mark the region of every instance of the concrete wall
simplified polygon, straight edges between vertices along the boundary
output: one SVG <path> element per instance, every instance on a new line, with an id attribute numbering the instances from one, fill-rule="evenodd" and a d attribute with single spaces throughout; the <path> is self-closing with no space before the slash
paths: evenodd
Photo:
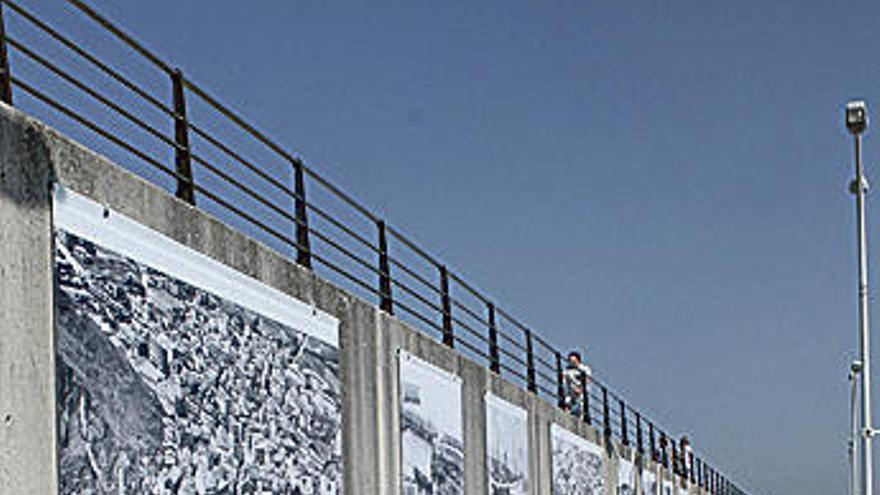
<path id="1" fill-rule="evenodd" d="M 57 493 L 52 307 L 51 230 L 49 184 L 53 180 L 210 257 L 339 318 L 343 407 L 344 483 L 347 494 L 400 494 L 400 463 L 397 352 L 401 348 L 463 378 L 463 405 L 467 494 L 486 494 L 485 413 L 483 398 L 487 390 L 528 411 L 532 494 L 551 493 L 550 424 L 555 422 L 601 445 L 601 435 L 595 430 L 382 311 L 336 287 L 254 241 L 9 107 L 0 108 L 0 270 L 4 282 L 0 297 L 0 495 L 28 493 L 46 495 Z M 634 456 L 616 446 L 606 446 L 606 485 L 612 494 L 616 486 L 616 456 Z M 646 462 L 644 469 L 658 469 L 653 463 Z"/>

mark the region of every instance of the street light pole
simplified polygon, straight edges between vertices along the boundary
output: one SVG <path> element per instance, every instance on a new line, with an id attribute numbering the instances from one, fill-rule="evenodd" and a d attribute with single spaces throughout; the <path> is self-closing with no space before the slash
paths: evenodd
<path id="1" fill-rule="evenodd" d="M 850 389 L 849 405 L 850 417 L 850 436 L 848 442 L 848 453 L 850 464 L 850 495 L 857 495 L 860 493 L 858 487 L 859 482 L 858 473 L 858 457 L 856 451 L 857 447 L 860 443 L 858 440 L 858 413 L 857 408 L 858 402 L 858 378 L 861 371 L 861 362 L 855 360 L 851 366 L 849 375 Z"/>
<path id="2" fill-rule="evenodd" d="M 873 495 L 872 470 L 872 437 L 873 433 L 871 413 L 870 370 L 867 260 L 865 214 L 865 195 L 867 191 L 867 182 L 864 176 L 862 164 L 861 136 L 867 126 L 867 111 L 865 103 L 860 101 L 850 101 L 846 107 L 846 126 L 854 136 L 855 148 L 855 178 L 850 189 L 856 196 L 857 231 L 859 275 L 858 289 L 859 305 L 860 347 L 862 369 L 861 376 L 862 438 L 861 446 L 862 456 L 862 495 Z"/>

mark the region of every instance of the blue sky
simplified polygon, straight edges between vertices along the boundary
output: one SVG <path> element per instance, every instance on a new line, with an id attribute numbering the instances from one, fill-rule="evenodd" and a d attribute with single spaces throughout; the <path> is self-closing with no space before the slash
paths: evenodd
<path id="1" fill-rule="evenodd" d="M 211 2 L 154 0 L 150 2 L 94 2 L 98 9 L 274 137 L 298 149 L 318 170 L 391 221 L 558 345 L 584 348 L 597 374 L 672 431 L 690 433 L 695 448 L 754 494 L 791 493 L 822 495 L 846 490 L 846 370 L 857 349 L 854 207 L 846 186 L 852 174 L 852 144 L 842 125 L 842 106 L 852 96 L 877 101 L 880 5 L 871 1 L 481 2 Z M 880 239 L 878 203 L 873 194 L 869 199 L 869 238 Z M 879 145 L 869 129 L 865 151 L 869 174 Z M 49 13 L 52 2 L 36 1 L 33 8 Z M 876 275 L 879 257 L 872 252 L 871 271 Z"/>

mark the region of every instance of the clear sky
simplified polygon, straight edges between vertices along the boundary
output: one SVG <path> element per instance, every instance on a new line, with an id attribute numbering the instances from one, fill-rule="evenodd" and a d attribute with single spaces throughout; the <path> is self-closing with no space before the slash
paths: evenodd
<path id="1" fill-rule="evenodd" d="M 97 8 L 274 137 L 298 149 L 321 172 L 394 223 L 559 346 L 584 347 L 597 374 L 672 431 L 689 432 L 696 448 L 740 485 L 755 494 L 790 493 L 821 495 L 846 492 L 847 368 L 857 349 L 853 197 L 845 190 L 852 173 L 852 144 L 842 125 L 842 104 L 851 97 L 866 98 L 880 117 L 880 4 L 872 1 L 669 1 L 665 2 L 503 1 L 470 2 L 374 1 L 346 2 L 153 0 L 149 2 L 93 2 Z M 869 199 L 869 236 L 880 243 L 880 206 L 874 194 Z M 869 174 L 880 151 L 877 128 L 868 130 L 865 151 Z M 880 253 L 872 252 L 871 270 L 880 285 Z M 54 2 L 28 2 L 44 11 Z"/>

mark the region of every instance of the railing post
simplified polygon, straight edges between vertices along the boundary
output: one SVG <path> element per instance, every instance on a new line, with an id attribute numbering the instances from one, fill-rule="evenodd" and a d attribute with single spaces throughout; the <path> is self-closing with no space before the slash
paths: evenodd
<path id="1" fill-rule="evenodd" d="M 500 359 L 498 343 L 498 337 L 496 323 L 496 313 L 494 304 L 490 302 L 487 302 L 489 341 L 489 347 L 490 367 L 491 371 L 500 374 Z"/>
<path id="2" fill-rule="evenodd" d="M 669 441 L 666 437 L 666 433 L 661 432 L 660 433 L 660 462 L 664 468 L 669 469 Z"/>
<path id="3" fill-rule="evenodd" d="M 439 267 L 441 287 L 441 305 L 443 313 L 442 319 L 443 343 L 450 348 L 454 348 L 454 339 L 451 309 L 451 305 L 449 291 L 449 280 L 447 268 L 444 264 Z"/>
<path id="4" fill-rule="evenodd" d="M 177 175 L 177 185 L 176 196 L 180 199 L 195 206 L 195 195 L 194 178 L 191 163 L 185 96 L 182 71 L 176 68 L 171 74 L 174 117 L 175 139 L 175 168 Z"/>
<path id="5" fill-rule="evenodd" d="M 607 388 L 602 384 L 603 415 L 603 433 L 606 439 L 606 441 L 611 438 L 612 433 L 610 419 L 610 410 L 608 401 L 608 397 Z"/>
<path id="6" fill-rule="evenodd" d="M 696 484 L 695 461 L 695 456 L 693 451 L 687 452 L 688 458 L 687 467 L 689 468 L 686 473 L 691 483 Z"/>
<path id="7" fill-rule="evenodd" d="M 526 345 L 527 381 L 528 390 L 534 393 L 537 393 L 536 373 L 534 360 L 533 343 L 533 338 L 530 330 L 525 330 Z"/>
<path id="8" fill-rule="evenodd" d="M 629 445 L 628 433 L 628 429 L 626 418 L 626 407 L 624 401 L 621 399 L 619 399 L 620 414 L 621 430 L 621 442 L 624 447 Z"/>
<path id="9" fill-rule="evenodd" d="M 386 229 L 385 221 L 377 220 L 378 237 L 379 259 L 379 270 L 380 274 L 379 281 L 380 308 L 389 314 L 393 314 L 393 305 L 391 281 L 387 244 Z"/>
<path id="10" fill-rule="evenodd" d="M 653 423 L 649 421 L 648 423 L 649 429 L 650 448 L 651 458 L 656 463 L 658 459 L 655 440 L 654 427 Z"/>
<path id="11" fill-rule="evenodd" d="M 304 169 L 304 164 L 300 158 L 293 159 L 295 193 L 294 202 L 296 246 L 297 252 L 297 263 L 302 266 L 309 269 L 312 269 L 307 209 Z"/>
<path id="12" fill-rule="evenodd" d="M 560 409 L 565 408 L 565 398 L 564 375 L 562 357 L 560 351 L 554 351 L 555 355 L 557 376 L 557 404 Z"/>
<path id="13" fill-rule="evenodd" d="M 679 466 L 677 454 L 676 445 L 674 439 L 670 439 L 669 446 L 670 444 L 670 452 L 671 468 L 674 475 L 679 475 Z"/>
<path id="14" fill-rule="evenodd" d="M 710 479 L 710 492 L 714 494 L 717 493 L 717 475 L 714 469 L 714 468 L 709 467 Z"/>
<path id="15" fill-rule="evenodd" d="M 10 67 L 5 36 L 5 23 L 2 11 L 2 2 L 0 2 L 0 100 L 11 106 L 13 104 L 12 99 L 12 88 Z"/>
<path id="16" fill-rule="evenodd" d="M 637 448 L 639 456 L 644 456 L 644 450 L 643 435 L 641 415 L 637 410 L 636 413 L 636 422 L 637 444 Z"/>
<path id="17" fill-rule="evenodd" d="M 588 425 L 592 425 L 592 421 L 590 407 L 590 400 L 589 387 L 590 385 L 586 376 L 584 373 L 580 373 L 581 384 L 581 388 L 583 395 L 583 419 Z"/>
<path id="18" fill-rule="evenodd" d="M 694 475 L 695 477 L 694 482 L 698 488 L 702 488 L 702 475 L 701 470 L 702 466 L 702 462 L 700 458 L 693 456 L 693 461 L 692 468 L 695 472 Z"/>

